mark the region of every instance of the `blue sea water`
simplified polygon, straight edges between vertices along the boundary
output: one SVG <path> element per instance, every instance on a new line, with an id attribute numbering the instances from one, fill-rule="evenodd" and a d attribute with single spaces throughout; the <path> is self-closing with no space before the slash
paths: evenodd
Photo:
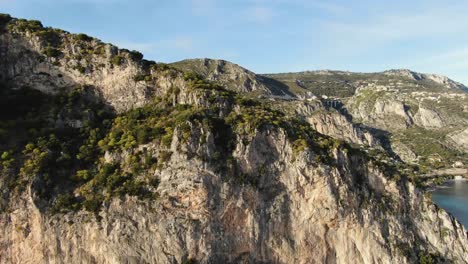
<path id="1" fill-rule="evenodd" d="M 439 187 L 432 192 L 432 198 L 435 203 L 449 212 L 453 215 L 468 229 L 468 181 L 462 180 L 455 180 L 447 182 L 444 186 Z"/>

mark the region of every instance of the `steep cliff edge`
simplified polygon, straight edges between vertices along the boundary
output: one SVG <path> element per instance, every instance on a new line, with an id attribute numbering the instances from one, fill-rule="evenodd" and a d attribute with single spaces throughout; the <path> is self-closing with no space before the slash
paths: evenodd
<path id="1" fill-rule="evenodd" d="M 0 263 L 347 263 L 351 260 L 362 263 L 411 263 L 419 261 L 439 261 L 468 262 L 468 237 L 462 225 L 444 211 L 438 208 L 399 171 L 336 139 L 322 135 L 304 120 L 270 107 L 266 102 L 247 98 L 242 94 L 204 80 L 196 75 L 144 60 L 139 53 L 122 50 L 88 37 L 42 27 L 38 22 L 7 19 L 0 44 L 9 48 L 0 62 L 2 77 L 1 96 L 2 104 L 0 143 L 1 156 L 0 199 Z"/>

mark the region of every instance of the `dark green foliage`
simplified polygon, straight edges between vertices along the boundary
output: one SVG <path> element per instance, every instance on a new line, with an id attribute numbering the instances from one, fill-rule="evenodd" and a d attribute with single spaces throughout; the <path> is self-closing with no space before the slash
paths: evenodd
<path id="1" fill-rule="evenodd" d="M 438 254 L 430 253 L 420 253 L 418 263 L 421 264 L 433 264 L 444 263 L 448 263 L 447 260 Z"/>
<path id="2" fill-rule="evenodd" d="M 468 158 L 468 155 L 456 149 L 451 148 L 443 143 L 446 139 L 447 131 L 441 129 L 439 130 L 428 130 L 415 127 L 406 130 L 394 137 L 394 139 L 399 141 L 410 147 L 413 152 L 421 157 L 418 162 L 423 169 L 425 167 L 435 169 L 444 167 L 448 167 L 456 161 L 460 160 L 464 160 Z"/>
<path id="3" fill-rule="evenodd" d="M 4 151 L 0 156 L 0 166 L 7 169 L 11 168 L 15 160 L 15 159 L 13 155 L 13 151 Z"/>
<path id="4" fill-rule="evenodd" d="M 151 67 L 154 70 L 163 72 L 164 71 L 170 70 L 172 69 L 168 64 L 162 63 L 154 63 L 156 64 L 152 64 Z"/>
<path id="5" fill-rule="evenodd" d="M 72 194 L 68 193 L 64 194 L 62 194 L 58 195 L 54 202 L 52 210 L 55 213 L 66 212 L 70 210 L 76 210 L 80 208 L 80 206 L 78 200 Z"/>
<path id="6" fill-rule="evenodd" d="M 413 245 L 409 245 L 408 243 L 397 243 L 396 246 L 397 251 L 398 250 L 399 254 L 408 258 L 412 263 L 427 264 L 450 263 L 446 258 L 437 253 L 432 253 L 422 250 L 417 247 Z M 416 246 L 419 243 L 415 243 Z"/>
<path id="7" fill-rule="evenodd" d="M 111 64 L 119 66 L 119 65 L 123 64 L 125 60 L 123 56 L 119 55 L 115 56 L 111 59 Z"/>
<path id="8" fill-rule="evenodd" d="M 48 47 L 44 49 L 43 52 L 47 57 L 52 57 L 56 58 L 62 55 L 62 52 L 58 49 L 50 47 Z"/>
<path id="9" fill-rule="evenodd" d="M 169 145 L 172 139 L 173 133 L 175 128 L 185 122 L 190 122 L 202 118 L 201 112 L 197 111 L 190 106 L 182 105 L 178 105 L 175 107 L 168 107 L 161 103 L 154 103 L 141 108 L 138 108 L 118 117 L 114 121 L 113 128 L 105 139 L 98 143 L 100 147 L 105 150 L 119 149 L 117 148 L 125 149 L 133 147 L 139 144 L 144 144 L 153 141 L 161 143 L 165 146 Z"/>
<path id="10" fill-rule="evenodd" d="M 36 111 L 43 106 L 44 101 L 45 103 L 46 97 L 40 92 L 35 90 L 29 89 L 24 88 L 15 90 L 10 89 L 7 85 L 0 83 L 0 120 L 14 120 L 22 116 L 25 116 L 28 112 L 32 112 Z"/>
<path id="11" fill-rule="evenodd" d="M 191 258 L 187 259 L 184 261 L 183 260 L 183 264 L 197 264 L 198 262 L 194 259 Z"/>
<path id="12" fill-rule="evenodd" d="M 85 199 L 90 201 L 95 199 L 96 195 L 96 191 L 101 191 L 105 190 L 106 195 L 107 196 L 103 198 L 109 198 L 115 196 L 129 195 L 142 196 L 147 196 L 148 194 L 146 190 L 143 182 L 137 181 L 132 173 L 124 172 L 121 167 L 121 164 L 111 163 L 104 163 L 98 172 L 85 188 L 92 190 L 95 192 L 87 193 L 85 195 Z"/>
<path id="13" fill-rule="evenodd" d="M 93 49 L 92 52 L 93 54 L 101 56 L 101 55 L 105 55 L 105 46 L 101 45 L 99 45 Z"/>
<path id="14" fill-rule="evenodd" d="M 169 161 L 172 155 L 172 152 L 168 151 L 161 151 L 159 158 L 160 164 L 162 165 Z"/>
<path id="15" fill-rule="evenodd" d="M 43 29 L 43 26 L 41 22 L 36 20 L 32 20 L 18 19 L 17 21 L 16 19 L 14 25 L 17 30 L 24 32 L 28 31 L 31 32 L 36 32 Z"/>
<path id="16" fill-rule="evenodd" d="M 144 81 L 151 81 L 151 76 L 149 75 L 142 74 L 138 74 L 134 76 L 133 79 L 135 82 Z"/>
<path id="17" fill-rule="evenodd" d="M 146 71 L 148 70 L 155 65 L 156 65 L 156 62 L 144 59 L 143 58 L 140 62 L 143 69 Z"/>
<path id="18" fill-rule="evenodd" d="M 81 74 L 85 74 L 86 72 L 86 68 L 84 67 L 80 64 L 79 64 L 73 68 L 75 69 L 81 73 Z"/>
<path id="19" fill-rule="evenodd" d="M 51 28 L 45 28 L 42 30 L 40 30 L 35 33 L 41 40 L 45 42 L 50 46 L 54 47 L 58 47 L 61 43 L 62 41 L 60 33 L 56 30 Z"/>
<path id="20" fill-rule="evenodd" d="M 143 54 L 137 51 L 134 50 L 130 52 L 130 55 L 134 61 L 141 61 L 143 58 Z"/>
<path id="21" fill-rule="evenodd" d="M 2 27 L 13 19 L 12 18 L 9 14 L 6 14 L 0 13 L 0 27 Z"/>
<path id="22" fill-rule="evenodd" d="M 249 98 L 241 97 L 237 97 L 237 103 L 242 106 L 252 107 L 261 105 L 260 104 L 260 102 Z"/>
<path id="23" fill-rule="evenodd" d="M 37 178 L 43 186 L 35 190 L 38 197 L 52 204 L 55 212 L 59 212 L 58 207 L 69 207 L 72 203 L 74 208 L 81 203 L 79 198 L 71 203 L 69 197 L 61 194 L 70 193 L 70 188 L 74 188 L 92 179 L 96 161 L 101 154 L 97 143 L 105 135 L 106 125 L 105 119 L 110 118 L 109 114 L 102 112 L 104 106 L 98 102 L 88 100 L 91 90 L 86 87 L 80 87 L 68 93 L 62 93 L 55 96 L 45 95 L 37 91 L 24 88 L 20 90 L 14 90 L 2 85 L 0 100 L 0 127 L 5 131 L 0 146 L 0 153 L 6 153 L 6 147 L 17 149 L 14 155 L 19 164 L 14 169 L 11 183 L 20 183 L 32 178 Z M 74 128 L 63 124 L 63 120 L 70 119 L 82 120 L 83 128 Z M 2 154 L 2 163 L 8 160 L 12 164 L 13 152 Z M 14 184 L 11 188 L 22 188 L 23 184 Z"/>
<path id="24" fill-rule="evenodd" d="M 75 37 L 76 40 L 81 41 L 89 42 L 93 40 L 93 38 L 85 34 L 79 33 L 81 34 L 76 34 Z"/>

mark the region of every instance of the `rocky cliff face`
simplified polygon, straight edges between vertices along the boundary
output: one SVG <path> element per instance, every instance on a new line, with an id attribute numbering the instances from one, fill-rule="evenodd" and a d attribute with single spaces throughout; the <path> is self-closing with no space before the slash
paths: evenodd
<path id="1" fill-rule="evenodd" d="M 17 91 L 34 90 L 32 98 L 42 98 L 39 104 L 17 106 L 16 113 L 2 112 L 1 149 L 0 206 L 0 263 L 347 263 L 351 260 L 360 263 L 412 263 L 425 260 L 468 263 L 468 237 L 462 225 L 443 210 L 439 209 L 396 168 L 381 162 L 339 140 L 322 135 L 303 119 L 268 106 L 266 102 L 252 99 L 201 79 L 192 74 L 143 60 L 138 53 L 121 50 L 88 37 L 44 28 L 36 23 L 15 20 L 7 23 L 0 40 L 9 49 L 0 65 L 3 84 L 1 92 L 13 98 L 31 98 L 31 93 L 17 95 Z M 317 130 L 345 139 L 371 145 L 375 141 L 339 114 L 308 116 Z M 306 106 L 296 112 L 305 118 L 314 107 Z M 348 133 L 337 131 L 342 126 Z"/>
<path id="2" fill-rule="evenodd" d="M 320 133 L 343 140 L 350 143 L 372 147 L 380 147 L 381 145 L 378 138 L 374 137 L 372 133 L 366 131 L 361 127 L 351 122 L 348 117 L 347 117 L 338 111 L 332 108 L 328 108 L 320 101 L 297 102 L 293 101 L 294 102 L 288 102 L 289 108 L 294 109 L 292 115 L 302 116 L 312 127 Z M 284 109 L 287 107 L 280 107 L 280 108 Z"/>
<path id="3" fill-rule="evenodd" d="M 54 215 L 43 214 L 34 203 L 29 190 L 16 202 L 9 214 L 2 214 L 1 262 L 9 263 L 181 263 L 189 259 L 202 263 L 260 263 L 348 263 L 350 259 L 360 263 L 411 263 L 427 250 L 459 263 L 465 263 L 468 258 L 466 248 L 468 240 L 464 228 L 450 216 L 433 205 L 407 182 L 390 180 L 371 164 L 364 164 L 351 155 L 338 151 L 333 154 L 338 166 L 328 166 L 316 163 L 312 152 L 308 151 L 295 158 L 284 135 L 276 130 L 255 133 L 249 144 L 237 143 L 234 154 L 245 173 L 259 178 L 256 186 L 224 181 L 222 176 L 200 160 L 188 160 L 184 154 L 177 152 L 177 137 L 172 142 L 174 154 L 166 167 L 160 171 L 161 182 L 157 190 L 159 199 L 145 202 L 131 197 L 111 201 L 99 211 L 99 221 L 93 214 L 82 212 Z M 184 147 L 202 150 L 195 140 Z M 262 175 L 258 174 L 259 169 L 266 166 L 266 170 Z"/>
<path id="4" fill-rule="evenodd" d="M 456 131 L 449 135 L 449 137 L 453 142 L 455 146 L 465 151 L 465 152 L 468 151 L 468 128 L 465 129 L 461 131 Z"/>
<path id="5" fill-rule="evenodd" d="M 418 92 L 408 90 L 392 88 L 381 86 L 370 85 L 365 87 L 358 88 L 355 95 L 347 100 L 346 106 L 354 121 L 361 122 L 368 126 L 387 131 L 393 134 L 390 139 L 393 150 L 404 160 L 414 162 L 425 167 L 442 166 L 423 160 L 429 155 L 437 156 L 436 160 L 441 160 L 445 167 L 449 167 L 456 162 L 466 163 L 468 157 L 466 150 L 463 146 L 463 135 L 462 131 L 466 129 L 468 121 L 464 107 L 468 101 L 467 93 L 462 90 L 447 92 L 452 86 L 437 92 L 422 91 Z"/>

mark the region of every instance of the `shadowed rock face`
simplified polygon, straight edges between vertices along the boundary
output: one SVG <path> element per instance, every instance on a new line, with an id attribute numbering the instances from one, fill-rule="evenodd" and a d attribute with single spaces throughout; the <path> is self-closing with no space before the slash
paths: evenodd
<path id="1" fill-rule="evenodd" d="M 215 128 L 208 129 L 201 123 L 189 122 L 189 133 L 180 126 L 175 128 L 166 147 L 152 142 L 127 147 L 122 150 L 107 149 L 100 159 L 104 163 L 124 163 L 139 149 L 153 154 L 163 151 L 172 153 L 162 166 L 142 171 L 140 177 L 155 177 L 160 182 L 150 191 L 155 195 L 149 200 L 130 195 L 108 198 L 94 213 L 81 209 L 69 212 L 51 212 L 40 194 L 44 185 L 40 174 L 25 175 L 23 191 L 11 191 L 8 180 L 11 175 L 2 169 L 0 176 L 1 206 L 0 219 L 0 263 L 182 263 L 190 261 L 202 263 L 350 263 L 412 263 L 425 256 L 467 264 L 468 238 L 462 225 L 444 211 L 439 209 L 404 177 L 394 175 L 361 152 L 342 146 L 330 148 L 324 157 L 317 148 L 309 146 L 299 149 L 283 127 L 271 125 L 259 127 L 250 131 L 233 130 L 232 147 L 219 136 L 225 132 Z M 48 94 L 55 94 L 79 85 L 89 87 L 91 99 L 105 102 L 110 111 L 121 113 L 146 105 L 157 97 L 166 98 L 168 107 L 185 104 L 203 108 L 217 108 L 220 117 L 242 112 L 247 103 L 237 104 L 220 96 L 212 98 L 210 91 L 194 89 L 182 72 L 146 67 L 145 62 L 133 59 L 131 53 L 93 40 L 86 43 L 70 41 L 77 37 L 61 32 L 61 57 L 44 57 L 45 44 L 35 34 L 13 30 L 1 33 L 1 44 L 9 46 L 6 59 L 0 62 L 2 77 L 10 89 L 27 86 Z M 336 113 L 311 118 L 317 130 L 371 144 L 373 140 Z M 84 56 L 84 47 L 103 48 L 103 53 Z M 340 134 L 337 127 L 343 127 L 353 135 Z M 219 157 L 219 149 L 228 149 L 227 157 Z M 73 122 L 73 126 L 80 127 L 81 123 Z M 326 128 L 324 123 L 334 123 Z M 301 130 L 298 125 L 291 130 Z"/>

